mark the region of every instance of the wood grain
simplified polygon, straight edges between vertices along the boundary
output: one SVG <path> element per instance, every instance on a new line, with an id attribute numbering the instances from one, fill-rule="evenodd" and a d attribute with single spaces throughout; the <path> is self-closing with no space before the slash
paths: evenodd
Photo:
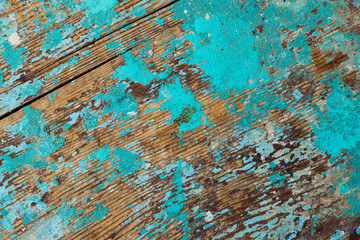
<path id="1" fill-rule="evenodd" d="M 148 16 L 155 17 L 154 13 L 171 3 L 171 1 L 129 1 L 119 2 L 110 0 L 103 3 L 104 7 L 93 5 L 91 9 L 84 3 L 69 3 L 65 2 L 58 4 L 54 1 L 41 1 L 17 2 L 11 5 L 4 11 L 2 21 L 6 23 L 2 28 L 2 37 L 3 47 L 0 51 L 2 55 L 0 63 L 2 74 L 0 93 L 0 106 L 2 114 L 6 113 L 49 90 L 48 83 L 52 89 L 60 79 L 53 77 L 43 77 L 46 70 L 50 76 L 52 70 L 56 68 L 59 73 L 65 68 L 73 65 L 81 59 L 80 56 L 89 54 L 91 48 L 96 48 L 98 39 L 104 43 L 104 38 L 109 40 L 109 35 L 123 34 L 125 28 L 130 31 L 132 25 L 139 26 L 137 21 L 144 22 Z M 138 39 L 134 36 L 129 40 L 125 36 L 123 49 L 118 49 L 119 53 L 128 47 L 127 41 L 134 41 Z M 26 93 L 19 90 L 26 87 L 35 89 Z M 142 37 L 138 28 L 132 33 Z M 112 2 L 116 2 L 115 7 L 112 9 Z M 63 61 L 73 59 L 67 63 Z M 121 40 L 117 38 L 113 40 Z"/>
<path id="2" fill-rule="evenodd" d="M 111 35 L 106 36 L 47 68 L 33 69 L 43 79 L 59 78 L 60 83 L 44 85 L 41 95 L 0 120 L 0 234 L 3 239 L 274 239 L 359 239 L 359 143 L 360 129 L 358 69 L 359 11 L 356 2 L 344 1 L 220 1 L 191 1 L 177 2 Z M 46 74 L 80 56 L 79 61 L 52 75 Z"/>

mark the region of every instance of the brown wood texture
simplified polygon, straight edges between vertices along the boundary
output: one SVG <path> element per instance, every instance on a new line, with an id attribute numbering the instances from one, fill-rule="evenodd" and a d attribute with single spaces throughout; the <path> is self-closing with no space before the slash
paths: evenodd
<path id="1" fill-rule="evenodd" d="M 18 193 L 15 197 L 21 199 L 41 192 L 34 186 L 34 181 L 46 182 L 57 177 L 61 178 L 61 184 L 43 195 L 47 204 L 60 207 L 64 198 L 71 200 L 75 198 L 79 201 L 83 201 L 91 190 L 95 188 L 100 184 L 105 183 L 111 172 L 96 173 L 92 175 L 79 173 L 78 177 L 75 182 L 72 175 L 79 166 L 79 162 L 96 149 L 107 145 L 112 149 L 116 147 L 124 147 L 135 140 L 149 143 L 148 149 L 154 148 L 143 159 L 149 159 L 153 156 L 161 153 L 171 138 L 171 133 L 176 126 L 170 126 L 171 130 L 160 127 L 158 132 L 149 132 L 142 128 L 137 133 L 133 133 L 125 139 L 114 133 L 123 131 L 127 127 L 131 128 L 137 125 L 147 124 L 149 115 L 159 125 L 168 118 L 163 112 L 157 111 L 145 114 L 147 105 L 139 106 L 139 114 L 138 123 L 127 122 L 123 123 L 111 118 L 112 113 L 104 115 L 99 121 L 99 125 L 107 123 L 104 127 L 92 130 L 80 129 L 83 123 L 80 116 L 77 121 L 72 127 L 64 131 L 59 126 L 64 126 L 69 120 L 69 114 L 81 112 L 87 107 L 86 102 L 90 102 L 100 92 L 105 93 L 119 82 L 109 79 L 116 68 L 125 64 L 124 59 L 120 56 L 69 84 L 52 93 L 52 97 L 47 96 L 31 104 L 30 108 L 37 108 L 47 117 L 43 120 L 49 127 L 48 131 L 53 132 L 55 136 L 61 136 L 66 139 L 61 151 L 50 157 L 54 162 L 57 157 L 63 156 L 64 160 L 61 167 L 55 172 L 42 169 L 38 171 L 24 169 L 18 177 L 12 179 L 12 185 L 17 186 L 23 185 L 26 181 L 26 190 Z M 138 199 L 139 203 L 146 201 L 146 195 L 150 193 L 150 189 L 139 188 L 134 191 L 131 187 L 127 190 L 128 183 L 123 182 L 123 178 L 119 178 L 114 183 L 106 184 L 106 189 L 113 189 L 109 191 L 102 191 L 91 197 L 91 201 L 81 207 L 84 211 L 82 215 L 92 212 L 97 203 L 107 202 L 106 206 L 113 210 L 113 216 L 100 225 L 96 222 L 85 229 L 75 234 L 65 235 L 65 239 L 107 239 L 112 231 L 124 233 L 130 238 L 134 238 L 137 233 L 127 230 L 127 226 L 118 226 L 117 222 L 123 222 L 131 213 L 131 209 L 126 210 L 121 207 L 126 205 L 129 198 Z M 163 44 L 171 34 L 178 34 L 182 31 L 177 27 L 167 29 L 166 35 L 162 32 L 153 35 L 154 39 L 147 43 L 152 46 L 153 51 L 161 54 L 166 50 Z M 3 130 L 9 122 L 17 124 L 26 113 L 22 110 L 5 119 L 0 123 Z M 23 141 L 32 142 L 36 139 L 22 139 L 19 135 L 1 146 L 5 147 L 15 145 Z M 146 63 L 155 62 L 154 67 L 159 67 L 168 62 L 159 60 L 155 55 L 145 59 Z M 31 228 L 26 231 L 22 231 L 22 224 L 19 220 L 18 227 L 12 232 L 22 236 L 23 232 L 31 232 Z M 147 96 L 140 94 L 143 89 L 135 86 L 133 91 L 138 91 L 140 102 Z M 153 162 L 148 164 L 155 165 L 160 164 L 163 159 L 171 156 L 164 152 L 162 157 L 157 159 L 160 163 Z M 133 50 L 131 54 L 137 54 L 145 45 L 141 44 Z M 46 219 L 54 210 L 45 211 L 42 217 Z M 0 139 L 11 139 L 5 131 Z M 152 136 L 157 136 L 158 141 L 150 141 Z M 136 145 L 130 149 L 137 152 Z M 97 109 L 105 108 L 102 103 Z M 89 177 L 93 179 L 88 182 L 84 181 Z M 105 163 L 103 167 L 107 168 L 109 163 Z M 115 100 L 121 100 L 121 94 Z M 50 124 L 57 127 L 53 129 Z M 9 233 L 5 238 L 11 237 Z M 98 167 L 94 164 L 93 169 Z M 91 140 L 95 137 L 96 141 Z M 69 164 L 73 167 L 68 168 Z M 65 107 L 71 104 L 69 108 Z"/>
<path id="2" fill-rule="evenodd" d="M 52 58 L 41 56 L 42 38 L 52 29 L 56 29 L 70 22 L 75 26 L 81 24 L 80 16 L 99 7 L 73 13 L 60 7 L 59 2 L 47 1 L 48 11 L 65 12 L 65 20 L 33 36 L 21 36 L 31 59 L 40 55 L 39 60 L 26 63 L 15 74 L 25 73 L 12 84 L 5 86 L 11 75 L 3 74 L 5 87 L 1 89 L 2 99 L 7 100 L 0 117 L 0 239 L 262 239 L 287 240 L 360 239 L 360 191 L 359 170 L 360 108 L 358 76 L 360 53 L 359 10 L 356 1 L 211 1 L 124 1 L 117 4 L 115 20 L 127 12 L 129 16 L 104 29 L 99 38 L 81 42 L 89 30 L 80 27 L 68 34 L 76 44 L 58 49 Z M 19 1 L 5 7 L 1 16 L 32 14 L 37 11 L 47 19 L 40 2 L 33 0 L 27 5 Z M 31 87 L 21 88 L 14 105 L 11 92 L 17 87 L 41 80 L 38 91 L 28 93 Z M 133 15 L 135 5 L 144 6 L 146 17 Z M 31 25 L 31 21 L 21 17 L 16 20 Z M 0 68 L 8 72 L 13 69 L 3 64 Z"/>
<path id="3" fill-rule="evenodd" d="M 143 39 L 142 32 L 136 26 L 157 17 L 154 13 L 170 4 L 171 1 L 163 0 L 161 1 L 129 1 L 119 2 L 116 7 L 102 10 L 100 2 L 95 14 L 83 6 L 84 10 L 80 9 L 80 2 L 73 1 L 58 3 L 54 1 L 46 1 L 42 2 L 30 1 L 25 3 L 20 1 L 10 5 L 2 14 L 2 21 L 7 24 L 2 26 L 4 37 L 11 39 L 6 29 L 21 28 L 13 33 L 19 38 L 10 44 L 11 40 L 2 40 L 14 49 L 3 52 L 0 64 L 3 77 L 0 92 L 1 97 L 0 106 L 2 115 L 54 88 L 64 78 L 58 78 L 57 73 L 63 72 L 65 76 L 68 68 L 71 72 L 75 69 L 81 74 L 80 70 L 84 65 L 90 65 L 98 57 L 96 51 L 103 46 L 102 53 L 109 51 L 108 55 L 113 57 L 113 52 L 110 47 L 104 48 L 105 42 L 110 42 L 110 38 L 114 36 L 113 41 L 119 40 L 119 34 L 122 40 L 123 48 L 117 49 L 118 53 L 124 52 L 139 39 Z M 22 94 L 21 89 L 33 84 L 38 91 L 28 94 Z M 53 31 L 59 31 L 61 41 L 46 36 Z M 5 59 L 19 57 L 16 66 L 10 64 Z M 13 95 L 17 95 L 12 104 L 6 103 L 6 99 Z M 22 49 L 20 56 L 11 56 L 11 51 L 18 51 Z M 74 11 L 69 8 L 69 4 L 75 4 Z M 95 65 L 101 64 L 104 59 L 99 59 Z M 88 64 L 87 59 L 89 55 L 93 57 Z M 83 72 L 94 67 L 85 67 Z M 81 66 L 74 66 L 76 63 Z M 96 19 L 106 19 L 101 21 Z M 46 43 L 50 47 L 45 47 Z M 72 60 L 66 63 L 70 59 Z"/>

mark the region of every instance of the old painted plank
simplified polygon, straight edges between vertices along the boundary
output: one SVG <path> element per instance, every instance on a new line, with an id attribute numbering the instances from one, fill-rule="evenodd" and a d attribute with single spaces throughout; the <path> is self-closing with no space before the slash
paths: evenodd
<path id="1" fill-rule="evenodd" d="M 171 0 L 142 0 L 120 1 L 115 0 L 99 1 L 53 1 L 33 0 L 13 3 L 4 3 L 0 10 L 4 12 L 0 19 L 2 24 L 0 32 L 1 36 L 0 59 L 1 70 L 0 75 L 0 105 L 1 113 L 5 113 L 25 102 L 41 94 L 42 90 L 49 81 L 45 79 L 38 80 L 38 70 L 53 69 L 58 63 L 59 58 L 73 56 L 75 51 L 105 36 L 110 33 L 125 27 L 129 28 L 128 24 L 140 19 L 149 14 L 169 4 Z M 73 59 L 67 65 L 72 65 L 80 59 Z M 30 91 L 23 91 L 26 87 Z M 55 84 L 51 80 L 49 84 Z M 9 101 L 10 96 L 13 100 Z"/>
<path id="2" fill-rule="evenodd" d="M 358 239 L 359 227 L 359 121 L 358 84 L 359 34 L 358 3 L 350 1 L 242 1 L 191 1 L 175 3 L 173 19 L 183 22 L 151 40 L 120 56 L 21 110 L 0 121 L 1 161 L 1 198 L 0 222 L 4 238 L 39 239 L 46 237 L 57 239 L 302 239 Z"/>
<path id="3" fill-rule="evenodd" d="M 173 14 L 169 12 L 170 6 L 145 18 L 129 26 L 129 28 L 119 30 L 110 35 L 103 38 L 90 45 L 87 46 L 76 52 L 58 60 L 57 62 L 47 67 L 33 70 L 36 75 L 27 75 L 27 81 L 15 87 L 8 88 L 0 95 L 2 111 L 2 115 L 23 104 L 67 82 L 90 70 L 103 64 L 117 56 L 124 53 L 136 46 L 141 42 L 151 38 L 170 27 L 180 23 L 182 21 L 173 20 L 169 17 Z"/>
<path id="4" fill-rule="evenodd" d="M 132 213 L 132 209 L 117 209 L 123 204 L 119 199 L 118 193 L 126 194 L 128 182 L 124 181 L 126 176 L 135 174 L 148 164 L 135 153 L 136 145 L 133 140 L 124 141 L 125 136 L 129 137 L 134 134 L 142 134 L 149 126 L 129 135 L 128 131 L 139 124 L 151 124 L 146 116 L 139 117 L 143 114 L 157 116 L 160 125 L 169 113 L 165 114 L 159 110 L 147 111 L 147 104 L 141 102 L 146 100 L 147 96 L 140 93 L 144 90 L 139 80 L 138 85 L 129 81 L 122 68 L 129 68 L 126 74 L 132 74 L 150 82 L 158 76 L 166 77 L 168 69 L 163 67 L 169 61 L 158 58 L 167 50 L 164 43 L 181 29 L 175 27 L 138 48 L 131 53 L 119 57 L 68 85 L 60 89 L 55 93 L 39 100 L 22 111 L 12 115 L 2 121 L 2 129 L 7 128 L 9 121 L 23 125 L 22 129 L 29 132 L 28 138 L 17 134 L 13 135 L 5 130 L 2 134 L 1 139 L 8 139 L 2 143 L 2 160 L 6 161 L 15 156 L 7 150 L 21 141 L 20 145 L 29 144 L 27 148 L 34 144 L 34 155 L 30 156 L 32 149 L 21 150 L 16 154 L 18 158 L 12 172 L 2 169 L 6 179 L 10 180 L 15 188 L 25 183 L 27 191 L 12 192 L 10 199 L 6 199 L 4 203 L 6 209 L 13 209 L 16 213 L 16 203 L 22 204 L 25 199 L 39 195 L 39 204 L 35 209 L 40 209 L 38 223 L 41 230 L 42 226 L 41 218 L 49 222 L 55 210 L 58 214 L 63 204 L 70 204 L 64 199 L 80 198 L 77 207 L 84 205 L 73 214 L 83 219 L 78 223 L 74 223 L 70 212 L 69 219 L 65 221 L 68 226 L 62 226 L 62 221 L 54 223 L 64 227 L 63 233 L 53 232 L 53 236 L 68 233 L 67 238 L 76 238 L 78 229 L 80 236 L 89 239 L 98 239 L 112 234 L 111 230 L 121 229 L 123 225 L 110 222 L 99 229 L 97 218 L 90 217 L 96 210 L 98 206 L 102 206 L 105 199 L 109 200 L 108 206 L 99 207 L 99 213 L 106 214 L 110 205 L 110 209 L 114 209 L 114 218 L 123 218 Z M 4 236 L 6 237 L 16 234 L 29 237 L 32 233 L 36 238 L 41 238 L 35 226 L 24 231 L 21 221 L 16 221 L 6 218 L 9 222 L 9 226 L 13 231 Z M 90 176 L 86 166 L 93 160 L 84 160 L 94 154 L 104 160 L 103 165 L 104 169 L 98 172 L 89 165 L 95 175 Z M 30 123 L 27 127 L 21 121 L 26 115 L 28 111 L 36 111 L 29 114 L 37 124 Z M 21 164 L 21 155 L 36 164 L 31 167 L 28 163 Z M 168 131 L 162 131 L 167 139 L 163 144 L 170 144 L 171 137 Z M 51 144 L 43 149 L 43 143 L 35 143 L 41 139 Z M 149 65 L 157 69 L 158 73 L 145 70 Z M 47 162 L 51 158 L 55 168 L 51 170 Z M 126 163 L 117 161 L 124 157 L 132 162 Z M 134 96 L 130 95 L 131 89 L 125 90 L 127 84 L 131 85 Z M 42 209 L 42 202 L 54 207 Z M 129 196 L 137 196 L 130 188 Z M 137 189 L 139 196 L 144 194 L 143 190 Z M 94 189 L 95 195 L 89 196 L 90 190 Z M 44 138 L 40 135 L 51 136 L 52 140 Z M 144 141 L 149 141 L 149 136 L 144 135 Z M 175 129 L 177 125 L 163 126 Z M 80 171 L 77 167 L 81 165 L 85 168 Z M 124 198 L 124 204 L 132 204 Z M 53 186 L 54 179 L 60 183 Z M 34 221 L 30 215 L 31 226 Z M 112 185 L 113 191 L 107 188 Z M 18 219 L 22 219 L 22 211 Z M 46 187 L 41 190 L 41 184 Z M 67 206 L 67 211 L 73 211 Z M 149 98 L 152 91 L 148 91 Z M 43 125 L 37 129 L 38 124 Z M 41 137 L 35 141 L 36 136 Z M 151 52 L 157 52 L 157 56 Z M 20 175 L 17 171 L 23 171 Z M 45 131 L 41 133 L 36 130 Z M 36 128 L 31 129 L 30 125 Z M 86 216 L 88 211 L 90 215 Z"/>

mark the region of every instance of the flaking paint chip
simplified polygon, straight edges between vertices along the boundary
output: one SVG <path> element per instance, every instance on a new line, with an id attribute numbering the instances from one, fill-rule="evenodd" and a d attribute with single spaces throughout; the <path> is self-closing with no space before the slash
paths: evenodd
<path id="1" fill-rule="evenodd" d="M 19 35 L 18 35 L 16 31 L 15 33 L 11 34 L 9 38 L 9 41 L 12 46 L 15 46 L 20 44 L 21 42 Z"/>
<path id="2" fill-rule="evenodd" d="M 212 221 L 214 216 L 213 215 L 210 211 L 208 211 L 205 216 L 205 221 L 207 222 L 211 222 Z"/>
<path id="3" fill-rule="evenodd" d="M 205 19 L 208 20 L 210 19 L 210 15 L 207 13 L 206 12 Z"/>
<path id="4" fill-rule="evenodd" d="M 138 114 L 137 113 L 133 111 L 126 113 L 130 116 L 134 116 Z"/>

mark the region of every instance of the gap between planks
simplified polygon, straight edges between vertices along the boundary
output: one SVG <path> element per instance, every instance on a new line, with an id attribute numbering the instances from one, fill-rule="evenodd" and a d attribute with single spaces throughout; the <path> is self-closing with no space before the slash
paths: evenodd
<path id="1" fill-rule="evenodd" d="M 21 110 L 27 106 L 63 87 L 81 77 L 98 68 L 120 56 L 132 50 L 142 44 L 145 40 L 143 39 L 137 43 L 133 46 L 127 49 L 123 52 L 117 55 L 113 56 L 108 59 L 85 71 L 80 73 L 66 81 L 62 82 L 50 89 L 27 101 L 25 101 L 20 105 L 7 112 L 0 114 L 0 121 Z M 115 29 L 101 36 L 97 39 L 91 41 L 72 51 L 52 62 L 44 66 L 37 71 L 38 72 L 45 69 L 50 67 L 60 61 L 73 55 L 86 48 L 99 42 L 105 38 L 130 26 L 134 24 L 171 6 L 181 0 L 174 0 L 140 17 L 130 21 Z M 176 26 L 176 24 L 162 30 L 161 32 L 154 35 L 149 39 L 151 39 L 155 37 L 168 29 Z M 37 75 L 30 73 L 27 77 L 30 81 L 36 78 Z"/>

